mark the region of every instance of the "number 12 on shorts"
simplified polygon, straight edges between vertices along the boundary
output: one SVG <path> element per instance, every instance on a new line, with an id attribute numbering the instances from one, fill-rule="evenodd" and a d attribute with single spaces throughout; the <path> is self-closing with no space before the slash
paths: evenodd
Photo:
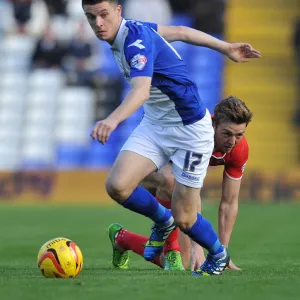
<path id="1" fill-rule="evenodd" d="M 184 171 L 193 172 L 195 171 L 195 167 L 201 164 L 203 154 L 192 152 L 187 150 L 184 163 Z M 191 162 L 190 163 L 191 158 L 197 158 Z"/>

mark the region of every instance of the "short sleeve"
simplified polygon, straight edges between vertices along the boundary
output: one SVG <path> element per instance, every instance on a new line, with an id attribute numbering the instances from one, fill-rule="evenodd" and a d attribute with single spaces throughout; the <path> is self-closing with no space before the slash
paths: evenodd
<path id="1" fill-rule="evenodd" d="M 126 40 L 124 47 L 124 51 L 127 62 L 130 68 L 130 78 L 138 77 L 139 76 L 143 76 L 152 77 L 154 69 L 155 48 L 153 42 L 151 34 L 147 31 L 150 31 L 146 29 L 136 34 L 129 34 Z"/>
<path id="2" fill-rule="evenodd" d="M 248 159 L 249 152 L 249 148 L 245 137 L 243 137 L 243 139 L 234 149 L 231 154 L 230 158 L 225 164 L 225 168 L 224 172 L 230 179 L 237 180 L 241 179 L 243 175 Z"/>

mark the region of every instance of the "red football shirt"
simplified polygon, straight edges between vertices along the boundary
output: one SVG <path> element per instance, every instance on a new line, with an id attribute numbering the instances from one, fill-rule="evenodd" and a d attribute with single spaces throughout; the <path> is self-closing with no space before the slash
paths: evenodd
<path id="1" fill-rule="evenodd" d="M 224 171 L 227 176 L 231 179 L 237 180 L 241 179 L 243 174 L 246 163 L 247 163 L 249 150 L 248 144 L 245 135 L 242 139 L 238 144 L 238 145 L 233 148 L 229 153 L 213 152 L 212 156 L 211 156 L 209 165 L 212 166 L 224 165 Z"/>

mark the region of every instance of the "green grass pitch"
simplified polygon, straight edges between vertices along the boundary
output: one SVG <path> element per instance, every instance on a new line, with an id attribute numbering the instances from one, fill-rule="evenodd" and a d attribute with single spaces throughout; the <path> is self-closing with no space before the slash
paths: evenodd
<path id="1" fill-rule="evenodd" d="M 240 272 L 226 271 L 223 276 L 196 278 L 192 277 L 189 271 L 180 273 L 167 273 L 148 263 L 135 254 L 131 254 L 131 267 L 129 271 L 113 270 L 110 265 L 111 249 L 106 229 L 111 222 L 119 222 L 129 229 L 149 236 L 151 221 L 115 206 L 109 207 L 63 206 L 0 206 L 0 299 L 10 300 L 15 299 L 29 300 L 38 299 L 92 299 L 109 300 L 120 299 L 124 300 L 135 299 L 151 300 L 166 299 L 240 299 L 244 300 L 261 299 L 300 299 L 300 232 L 300 205 L 288 204 L 274 204 L 270 205 L 242 204 L 234 233 L 230 250 L 233 261 L 244 270 Z M 72 280 L 52 279 L 44 279 L 37 267 L 36 258 L 39 247 L 46 241 L 57 236 L 64 236 L 74 240 L 81 248 L 84 258 L 84 268 L 78 278 Z M 205 204 L 203 214 L 217 226 L 217 206 Z"/>

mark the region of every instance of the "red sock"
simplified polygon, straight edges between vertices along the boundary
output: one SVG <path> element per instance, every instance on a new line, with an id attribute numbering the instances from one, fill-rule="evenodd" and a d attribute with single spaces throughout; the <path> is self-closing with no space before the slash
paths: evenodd
<path id="1" fill-rule="evenodd" d="M 115 239 L 116 244 L 122 249 L 120 250 L 130 250 L 139 255 L 143 257 L 144 250 L 144 246 L 148 240 L 148 238 L 131 232 L 124 229 L 121 229 L 118 233 Z M 160 256 L 158 256 L 153 260 L 151 261 L 152 263 L 157 265 L 161 268 L 163 268 L 160 258 Z"/>
<path id="2" fill-rule="evenodd" d="M 178 242 L 178 238 L 179 230 L 177 227 L 169 236 L 166 242 L 164 249 L 164 254 L 165 254 L 171 250 L 180 252 L 180 247 Z M 171 209 L 171 201 L 163 201 L 157 197 L 156 198 L 157 200 L 160 204 L 169 209 Z"/>
<path id="3" fill-rule="evenodd" d="M 178 241 L 178 239 L 179 229 L 177 228 L 172 232 L 171 233 L 166 241 L 164 248 L 164 254 L 172 250 L 172 251 L 176 251 L 180 252 L 180 247 Z"/>
<path id="4" fill-rule="evenodd" d="M 156 196 L 157 201 L 163 206 L 166 208 L 171 209 L 171 200 L 167 201 L 164 201 L 159 198 Z"/>

